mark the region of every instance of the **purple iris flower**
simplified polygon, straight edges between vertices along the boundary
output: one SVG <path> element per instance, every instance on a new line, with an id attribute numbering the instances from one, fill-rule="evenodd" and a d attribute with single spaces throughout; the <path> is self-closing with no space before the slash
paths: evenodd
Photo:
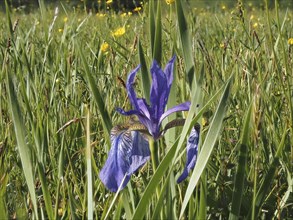
<path id="1" fill-rule="evenodd" d="M 173 79 L 173 72 L 175 59 L 175 55 L 168 63 L 163 71 L 155 60 L 151 67 L 152 83 L 150 93 L 150 104 L 143 98 L 137 98 L 136 94 L 133 87 L 134 80 L 140 66 L 136 68 L 129 74 L 126 85 L 129 99 L 134 109 L 128 111 L 118 108 L 117 110 L 120 114 L 128 116 L 135 115 L 138 117 L 139 121 L 128 125 L 117 126 L 112 129 L 111 136 L 111 148 L 109 152 L 107 160 L 99 175 L 101 180 L 110 191 L 115 192 L 124 188 L 130 179 L 130 176 L 146 163 L 150 158 L 150 153 L 148 141 L 143 133 L 148 133 L 155 141 L 162 135 L 161 127 L 162 121 L 169 115 L 175 112 L 182 111 L 188 111 L 190 106 L 190 102 L 185 102 L 169 109 L 170 110 L 165 111 Z M 194 168 L 196 160 L 199 135 L 199 129 L 193 128 L 187 143 L 187 159 L 184 171 L 177 181 L 178 183 L 186 179 L 190 170 Z"/>
<path id="2" fill-rule="evenodd" d="M 160 130 L 161 124 L 164 118 L 171 114 L 175 112 L 182 111 L 188 111 L 190 106 L 190 102 L 186 102 L 176 106 L 170 109 L 165 112 L 166 107 L 172 84 L 173 78 L 173 72 L 175 59 L 175 55 L 169 62 L 166 66 L 164 72 L 160 67 L 156 61 L 154 61 L 150 70 L 152 78 L 152 82 L 150 94 L 150 106 L 144 98 L 137 98 L 136 94 L 133 87 L 134 79 L 140 67 L 140 65 L 130 73 L 127 80 L 127 86 L 128 96 L 134 109 L 127 112 L 120 108 L 117 108 L 118 112 L 124 115 L 136 115 L 139 119 L 142 124 L 145 125 L 149 132 L 155 140 L 159 138 L 160 134 Z"/>

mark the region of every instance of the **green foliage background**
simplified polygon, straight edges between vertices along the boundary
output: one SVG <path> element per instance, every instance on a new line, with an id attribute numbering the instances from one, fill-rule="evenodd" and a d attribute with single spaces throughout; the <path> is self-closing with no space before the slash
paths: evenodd
<path id="1" fill-rule="evenodd" d="M 183 1 L 183 9 L 181 14 L 181 1 L 168 5 L 162 0 L 160 11 L 156 1 L 143 3 L 141 11 L 114 12 L 111 8 L 108 12 L 87 13 L 83 8 L 72 11 L 72 6 L 64 4 L 58 11 L 45 6 L 28 14 L 23 11 L 11 9 L 11 13 L 1 13 L 0 20 L 1 37 L 0 42 L 0 112 L 0 212 L 3 218 L 70 218 L 83 219 L 92 217 L 101 218 L 130 219 L 134 217 L 188 219 L 203 217 L 208 219 L 245 217 L 253 219 L 262 218 L 292 218 L 292 193 L 293 181 L 292 172 L 293 148 L 292 129 L 293 107 L 292 103 L 293 49 L 288 40 L 293 37 L 293 8 L 269 8 L 269 3 L 260 8 L 247 4 L 234 4 L 231 9 L 223 3 L 213 8 L 190 6 Z M 98 178 L 98 174 L 106 159 L 110 145 L 109 130 L 112 126 L 128 120 L 115 112 L 116 107 L 131 108 L 123 83 L 130 71 L 140 63 L 146 62 L 144 71 L 148 71 L 154 56 L 164 65 L 175 53 L 177 57 L 174 84 L 168 106 L 188 100 L 201 107 L 191 109 L 189 114 L 179 114 L 175 116 L 186 118 L 187 123 L 184 127 L 170 130 L 158 144 L 160 165 L 155 173 L 149 163 L 133 177 L 125 190 L 116 195 L 107 191 Z M 183 169 L 185 159 L 185 136 L 196 121 L 202 124 L 199 162 L 189 180 L 179 185 L 175 184 L 176 178 Z M 140 75 L 137 80 L 136 90 L 144 97 L 146 80 Z M 118 28 L 125 28 L 125 34 L 114 35 Z"/>

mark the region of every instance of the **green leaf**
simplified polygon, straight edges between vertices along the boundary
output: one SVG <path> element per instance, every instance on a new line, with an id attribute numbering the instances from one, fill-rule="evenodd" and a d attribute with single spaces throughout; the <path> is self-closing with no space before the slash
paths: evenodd
<path id="1" fill-rule="evenodd" d="M 160 218 L 159 214 L 160 216 L 160 211 L 161 211 L 164 204 L 164 200 L 166 197 L 166 193 L 168 193 L 168 189 L 166 188 L 169 186 L 169 182 L 170 181 L 166 181 L 160 191 L 160 195 L 159 197 L 156 205 L 151 219 L 158 219 Z M 171 172 L 169 172 L 167 177 L 165 178 L 168 180 L 170 179 Z M 167 213 L 170 214 L 172 213 Z"/>
<path id="2" fill-rule="evenodd" d="M 7 19 L 9 32 L 10 34 L 10 38 L 13 39 L 13 28 L 11 20 L 9 5 L 8 6 L 7 0 L 5 0 L 5 6 Z"/>
<path id="3" fill-rule="evenodd" d="M 139 202 L 138 206 L 136 208 L 132 217 L 132 219 L 142 219 L 145 215 L 147 210 L 146 207 L 148 207 L 148 206 L 153 194 L 155 193 L 156 189 L 162 178 L 166 172 L 172 159 L 174 156 L 178 142 L 178 138 L 177 140 L 170 149 L 159 165 L 157 169 L 149 183 L 146 188 L 142 197 Z"/>
<path id="4" fill-rule="evenodd" d="M 116 207 L 114 214 L 113 219 L 120 219 L 122 210 L 123 202 L 122 196 L 120 196 L 118 204 Z"/>
<path id="5" fill-rule="evenodd" d="M 44 0 L 38 0 L 39 7 L 41 14 L 43 20 L 46 20 L 46 8 Z"/>
<path id="6" fill-rule="evenodd" d="M 42 190 L 45 203 L 46 211 L 49 219 L 54 219 L 54 212 L 52 206 L 53 208 L 53 205 L 50 193 L 48 186 L 47 181 L 45 174 L 45 172 L 43 166 L 39 161 L 37 165 L 40 180 L 41 182 L 41 188 Z"/>
<path id="7" fill-rule="evenodd" d="M 123 190 L 121 197 L 123 198 L 121 198 L 123 203 L 123 207 L 125 211 L 126 215 L 126 219 L 131 219 L 132 213 L 130 206 L 130 199 L 127 194 L 127 193 L 126 189 L 124 192 Z"/>
<path id="8" fill-rule="evenodd" d="M 181 133 L 180 137 L 178 137 L 175 143 L 171 147 L 159 165 L 157 169 L 147 186 L 147 187 L 142 196 L 139 203 L 134 212 L 132 219 L 142 219 L 145 215 L 147 211 L 146 207 L 148 207 L 149 203 L 152 198 L 152 196 L 155 192 L 158 185 L 162 179 L 168 168 L 172 164 L 171 168 L 169 172 L 172 172 L 172 170 L 177 161 L 176 156 L 179 152 L 181 146 L 182 146 L 185 139 L 188 133 L 192 128 L 192 127 L 197 121 L 203 113 L 211 104 L 222 90 L 222 88 L 217 91 L 216 93 L 201 109 L 193 119 L 193 117 L 196 107 L 197 100 L 199 100 L 200 94 L 198 90 L 200 90 L 199 86 L 198 89 L 194 89 L 193 94 L 192 92 L 193 101 L 191 105 L 191 109 L 188 114 L 186 121 Z"/>
<path id="9" fill-rule="evenodd" d="M 105 106 L 105 104 L 102 96 L 95 82 L 91 72 L 90 71 L 88 64 L 80 47 L 81 46 L 77 46 L 79 51 L 79 54 L 81 58 L 85 71 L 86 76 L 89 86 L 90 89 L 93 95 L 95 101 L 98 107 L 99 111 L 101 115 L 101 119 L 105 134 L 107 135 L 106 139 L 109 140 L 111 128 L 112 128 L 112 123 L 110 119 L 109 115 Z"/>
<path id="10" fill-rule="evenodd" d="M 38 219 L 37 199 L 36 198 L 33 170 L 33 167 L 31 155 L 33 152 L 31 151 L 31 147 L 27 145 L 26 138 L 26 128 L 23 122 L 23 121 L 19 104 L 18 99 L 15 92 L 11 77 L 7 70 L 6 69 L 7 91 L 8 89 L 9 99 L 9 105 L 12 115 L 12 119 L 14 126 L 15 133 L 17 142 L 17 145 L 21 161 L 25 178 L 27 183 L 28 188 L 31 198 L 35 214 L 36 219 Z"/>
<path id="11" fill-rule="evenodd" d="M 158 1 L 157 4 L 156 22 L 156 23 L 154 47 L 153 59 L 156 60 L 161 66 L 162 54 L 162 31 L 161 14 L 161 1 Z"/>
<path id="12" fill-rule="evenodd" d="M 247 155 L 249 138 L 250 130 L 250 126 L 252 118 L 252 111 L 254 106 L 252 101 L 246 114 L 244 121 L 241 138 L 240 141 L 240 149 L 238 158 L 238 162 L 237 169 L 234 182 L 234 186 L 232 200 L 232 204 L 231 211 L 229 217 L 230 220 L 239 219 L 239 217 L 241 206 L 244 188 L 245 174 L 245 170 L 247 163 Z"/>
<path id="13" fill-rule="evenodd" d="M 92 154 L 90 138 L 90 112 L 89 108 L 86 108 L 86 113 L 87 111 L 86 118 L 86 158 L 87 176 L 87 205 L 88 211 L 87 215 L 88 219 L 93 219 L 94 208 L 93 191 L 93 187 L 92 183 L 93 183 L 92 169 L 92 165 L 91 156 Z"/>
<path id="14" fill-rule="evenodd" d="M 187 206 L 188 202 L 191 197 L 194 190 L 200 178 L 203 171 L 206 166 L 213 149 L 214 146 L 219 134 L 222 126 L 222 122 L 226 111 L 225 111 L 229 95 L 231 82 L 231 78 L 230 78 L 227 83 L 224 92 L 220 101 L 212 122 L 211 123 L 210 127 L 207 134 L 198 157 L 198 159 L 189 182 L 184 198 L 180 214 L 180 218 L 182 218 L 185 210 Z"/>
<path id="15" fill-rule="evenodd" d="M 141 42 L 139 39 L 138 46 L 138 51 L 141 68 L 140 69 L 142 77 L 141 81 L 142 89 L 143 87 L 144 96 L 148 103 L 149 103 L 150 97 L 150 84 L 151 86 L 150 79 L 150 75 L 148 71 L 144 54 L 141 44 Z"/>
<path id="16" fill-rule="evenodd" d="M 155 34 L 155 20 L 153 6 L 154 8 L 153 4 L 154 6 L 154 0 L 150 0 L 149 3 L 149 29 L 150 35 L 149 33 L 150 39 L 151 51 L 152 55 L 154 54 L 154 50 Z"/>
<path id="17" fill-rule="evenodd" d="M 76 208 L 75 199 L 73 195 L 72 194 L 73 191 L 71 186 L 68 186 L 68 191 L 69 203 L 70 215 L 71 213 L 70 218 L 73 220 L 79 219 L 78 218 L 78 216 L 76 214 Z"/>
<path id="18" fill-rule="evenodd" d="M 179 33 L 181 41 L 182 51 L 183 49 L 183 55 L 186 72 L 188 78 L 189 86 L 191 87 L 193 79 L 195 76 L 195 71 L 193 57 L 192 48 L 192 44 L 188 27 L 181 1 L 182 0 L 176 0 L 176 10 L 177 18 L 179 29 Z"/>
<path id="19" fill-rule="evenodd" d="M 271 184 L 275 177 L 275 175 L 277 168 L 280 163 L 280 156 L 284 148 L 285 144 L 285 140 L 288 133 L 288 131 L 286 128 L 283 133 L 282 138 L 280 142 L 275 156 L 269 166 L 268 171 L 267 171 L 262 179 L 260 186 L 257 192 L 254 207 L 255 205 L 255 212 L 254 212 L 256 216 L 251 216 L 251 218 L 256 218 L 264 202 L 265 198 L 267 194 Z M 252 215 L 252 211 L 251 209 L 248 216 Z"/>
<path id="20" fill-rule="evenodd" d="M 3 171 L 1 168 L 0 173 L 0 212 L 3 219 L 8 219 L 7 210 L 6 196 L 5 197 L 6 191 L 8 180 L 8 174 L 6 174 L 1 171 Z M 2 164 L 1 165 L 2 167 Z"/>

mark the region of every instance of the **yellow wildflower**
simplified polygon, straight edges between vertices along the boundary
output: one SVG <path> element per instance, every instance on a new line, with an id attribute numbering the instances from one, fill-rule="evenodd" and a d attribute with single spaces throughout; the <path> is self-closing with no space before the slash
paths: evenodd
<path id="1" fill-rule="evenodd" d="M 205 117 L 203 117 L 201 123 L 203 127 L 207 126 L 209 123 L 208 119 Z"/>
<path id="2" fill-rule="evenodd" d="M 121 27 L 117 29 L 112 33 L 113 38 L 114 37 L 119 37 L 125 34 L 126 30 L 125 31 L 125 27 Z"/>
<path id="3" fill-rule="evenodd" d="M 121 14 L 121 17 L 124 17 L 128 14 L 125 12 Z"/>
<path id="4" fill-rule="evenodd" d="M 105 17 L 107 15 L 104 13 L 97 13 L 96 16 L 99 17 Z"/>
<path id="5" fill-rule="evenodd" d="M 58 32 L 63 32 L 63 30 L 64 29 L 60 28 L 59 27 Z"/>
<path id="6" fill-rule="evenodd" d="M 293 38 L 289 38 L 288 40 L 288 44 L 291 45 L 293 45 Z"/>
<path id="7" fill-rule="evenodd" d="M 68 20 L 68 17 L 64 17 L 63 21 L 64 21 L 65 24 Z"/>
<path id="8" fill-rule="evenodd" d="M 226 8 L 225 4 L 224 6 L 223 4 L 221 8 L 223 9 L 221 10 L 223 10 L 227 9 Z"/>
<path id="9" fill-rule="evenodd" d="M 139 12 L 142 8 L 140 7 L 136 7 L 136 9 L 135 7 L 133 11 L 135 12 Z"/>
<path id="10" fill-rule="evenodd" d="M 169 5 L 175 2 L 175 0 L 165 0 L 168 5 Z"/>
<path id="11" fill-rule="evenodd" d="M 132 14 L 132 12 L 128 12 L 128 15 L 131 16 Z"/>
<path id="12" fill-rule="evenodd" d="M 225 44 L 224 43 L 220 43 L 220 48 L 224 48 L 225 46 Z"/>
<path id="13" fill-rule="evenodd" d="M 112 0 L 107 0 L 106 3 L 106 4 L 110 4 L 114 1 Z"/>
<path id="14" fill-rule="evenodd" d="M 109 44 L 106 42 L 104 42 L 101 46 L 101 48 L 100 48 L 102 52 L 106 52 L 109 48 Z"/>
<path id="15" fill-rule="evenodd" d="M 63 215 L 63 210 L 64 209 L 60 208 L 58 210 L 58 215 L 61 216 Z"/>
<path id="16" fill-rule="evenodd" d="M 258 23 L 256 21 L 253 25 L 253 28 L 257 28 L 258 27 Z"/>

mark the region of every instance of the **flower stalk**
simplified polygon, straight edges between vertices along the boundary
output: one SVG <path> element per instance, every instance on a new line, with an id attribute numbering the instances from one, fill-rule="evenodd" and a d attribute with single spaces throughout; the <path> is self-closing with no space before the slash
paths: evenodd
<path id="1" fill-rule="evenodd" d="M 149 146 L 151 154 L 152 165 L 153 171 L 154 172 L 155 172 L 157 168 L 159 163 L 158 152 L 158 145 L 156 141 L 152 138 L 149 138 Z"/>
<path id="2" fill-rule="evenodd" d="M 152 166 L 153 172 L 154 174 L 157 169 L 159 164 L 159 157 L 158 146 L 158 142 L 154 140 L 154 139 L 150 137 L 149 140 L 149 145 L 151 156 Z M 160 191 L 161 191 L 159 186 L 157 186 L 156 189 L 157 198 L 159 199 L 160 195 Z"/>

